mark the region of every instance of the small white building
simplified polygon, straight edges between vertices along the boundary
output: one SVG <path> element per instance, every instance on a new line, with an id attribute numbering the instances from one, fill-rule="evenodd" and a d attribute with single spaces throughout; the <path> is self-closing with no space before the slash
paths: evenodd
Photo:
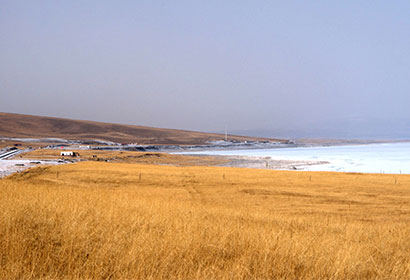
<path id="1" fill-rule="evenodd" d="M 61 152 L 60 155 L 63 156 L 75 156 L 75 153 L 72 151 L 63 151 L 65 152 Z"/>

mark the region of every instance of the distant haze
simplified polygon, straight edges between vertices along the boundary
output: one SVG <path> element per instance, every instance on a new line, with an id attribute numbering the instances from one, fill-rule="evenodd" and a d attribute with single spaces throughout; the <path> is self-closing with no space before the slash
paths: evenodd
<path id="1" fill-rule="evenodd" d="M 222 132 L 226 126 L 229 131 L 265 136 L 289 137 L 372 138 L 410 138 L 410 1 L 145 1 L 30 1 L 2 0 L 0 6 L 0 111 L 163 127 Z"/>

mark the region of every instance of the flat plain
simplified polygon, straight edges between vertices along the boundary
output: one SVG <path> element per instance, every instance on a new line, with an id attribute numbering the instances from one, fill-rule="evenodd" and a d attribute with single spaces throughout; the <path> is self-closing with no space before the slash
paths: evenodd
<path id="1" fill-rule="evenodd" d="M 373 174 L 279 171 L 203 166 L 164 166 L 144 164 L 91 162 L 33 168 L 0 180 L 0 279 L 26 278 L 101 279 L 355 279 L 410 279 L 410 242 L 410 176 Z"/>
<path id="2" fill-rule="evenodd" d="M 171 154 L 167 153 L 151 152 L 118 151 L 92 150 L 71 150 L 79 155 L 75 157 L 70 156 L 66 157 L 61 156 L 61 150 L 45 149 L 39 149 L 19 155 L 19 158 L 33 160 L 54 160 L 65 159 L 79 161 L 97 161 L 129 163 L 140 163 L 160 165 L 189 166 L 210 166 L 219 165 L 229 162 L 225 157 L 215 156 L 194 156 Z"/>

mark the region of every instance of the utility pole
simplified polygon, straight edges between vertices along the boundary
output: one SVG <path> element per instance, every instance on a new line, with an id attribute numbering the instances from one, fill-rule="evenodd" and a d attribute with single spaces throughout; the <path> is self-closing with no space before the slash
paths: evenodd
<path id="1" fill-rule="evenodd" d="M 226 142 L 228 138 L 227 137 L 227 129 L 225 125 L 225 140 Z"/>

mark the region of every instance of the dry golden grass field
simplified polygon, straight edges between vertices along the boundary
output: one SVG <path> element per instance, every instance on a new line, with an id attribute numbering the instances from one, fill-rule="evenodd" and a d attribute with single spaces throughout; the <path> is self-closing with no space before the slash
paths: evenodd
<path id="1" fill-rule="evenodd" d="M 291 172 L 217 167 L 183 167 L 101 162 L 81 162 L 81 163 L 31 169 L 0 180 L 0 279 L 104 279 L 108 278 L 123 279 L 410 279 L 410 176 L 361 174 Z"/>
<path id="2" fill-rule="evenodd" d="M 221 165 L 230 161 L 223 157 L 213 156 L 194 156 L 171 154 L 166 153 L 150 152 L 120 151 L 92 150 L 70 150 L 78 153 L 79 157 L 64 157 L 60 155 L 61 150 L 47 149 L 39 149 L 19 155 L 19 158 L 26 159 L 40 160 L 41 159 L 45 160 L 70 159 L 93 161 L 103 161 L 127 163 L 136 163 L 155 164 L 166 165 L 189 166 L 208 166 Z"/>

